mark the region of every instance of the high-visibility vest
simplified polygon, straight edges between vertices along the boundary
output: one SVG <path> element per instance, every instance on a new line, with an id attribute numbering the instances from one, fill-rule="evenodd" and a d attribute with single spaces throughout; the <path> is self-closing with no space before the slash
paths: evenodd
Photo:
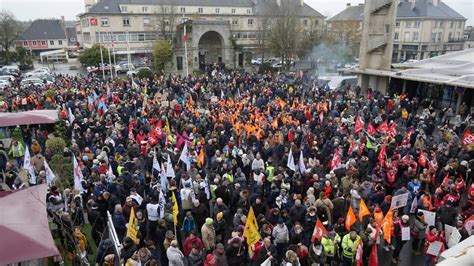
<path id="1" fill-rule="evenodd" d="M 17 146 L 12 145 L 11 148 L 11 152 L 13 157 L 15 158 L 22 157 L 24 153 L 24 148 L 22 144 L 18 142 Z"/>
<path id="2" fill-rule="evenodd" d="M 350 232 L 343 237 L 342 243 L 343 253 L 344 256 L 349 258 L 353 258 L 357 250 L 357 246 L 359 237 L 359 235 L 355 241 L 352 241 L 350 237 Z M 351 249 L 351 251 L 346 250 L 349 246 Z"/>
<path id="3" fill-rule="evenodd" d="M 336 233 L 334 239 L 332 239 L 326 236 L 322 238 L 321 243 L 323 245 L 324 249 L 325 255 L 330 257 L 334 257 L 336 253 L 337 247 L 336 241 L 340 242 L 340 236 L 337 234 Z"/>
<path id="4" fill-rule="evenodd" d="M 266 170 L 267 172 L 267 180 L 270 182 L 272 182 L 274 177 L 274 172 L 275 168 L 272 166 L 267 164 Z"/>

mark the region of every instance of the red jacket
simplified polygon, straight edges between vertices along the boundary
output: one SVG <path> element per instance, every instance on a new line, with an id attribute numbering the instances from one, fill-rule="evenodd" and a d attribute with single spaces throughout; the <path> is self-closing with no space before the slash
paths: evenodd
<path id="1" fill-rule="evenodd" d="M 186 257 L 189 256 L 190 253 L 193 247 L 193 246 L 197 246 L 200 250 L 204 250 L 204 246 L 202 241 L 200 238 L 196 237 L 195 236 L 192 240 L 190 237 L 187 237 L 183 245 L 184 254 Z"/>

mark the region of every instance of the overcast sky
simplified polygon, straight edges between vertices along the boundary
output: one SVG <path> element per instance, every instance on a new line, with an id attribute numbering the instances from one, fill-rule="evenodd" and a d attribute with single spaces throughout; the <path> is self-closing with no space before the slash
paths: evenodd
<path id="1" fill-rule="evenodd" d="M 77 14 L 84 12 L 84 0 L 0 0 L 0 9 L 5 9 L 13 12 L 17 19 L 22 20 L 33 20 L 39 18 L 59 18 L 64 15 L 67 20 L 73 20 Z M 335 15 L 344 9 L 347 3 L 354 5 L 365 2 L 362 0 L 305 0 L 305 2 L 324 15 L 329 18 Z M 474 25 L 474 0 L 441 0 L 468 19 L 467 25 Z"/>

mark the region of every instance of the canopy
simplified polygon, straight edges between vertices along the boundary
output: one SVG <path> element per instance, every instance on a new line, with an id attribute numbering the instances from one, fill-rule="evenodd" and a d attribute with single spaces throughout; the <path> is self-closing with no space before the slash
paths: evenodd
<path id="1" fill-rule="evenodd" d="M 19 125 L 42 124 L 49 124 L 54 123 L 58 121 L 58 110 L 36 110 L 34 111 L 30 111 L 11 113 L 6 113 L 4 112 L 0 113 L 0 127 L 6 127 Z"/>
<path id="2" fill-rule="evenodd" d="M 444 251 L 440 256 L 442 261 L 436 265 L 450 266 L 453 265 L 462 266 L 466 265 L 471 265 L 474 260 L 474 234 L 468 238 L 454 246 Z"/>
<path id="3" fill-rule="evenodd" d="M 0 233 L 2 240 L 0 243 L 0 265 L 4 265 L 8 264 L 60 255 L 56 247 L 49 228 L 46 207 L 46 201 L 47 185 L 43 184 L 19 191 L 6 196 L 0 199 L 0 210 L 2 210 L 2 215 L 0 215 Z"/>

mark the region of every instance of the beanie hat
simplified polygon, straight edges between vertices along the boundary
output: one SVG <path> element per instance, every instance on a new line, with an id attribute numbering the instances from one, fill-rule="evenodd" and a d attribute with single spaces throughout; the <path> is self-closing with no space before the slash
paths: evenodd
<path id="1" fill-rule="evenodd" d="M 217 213 L 216 217 L 218 221 L 222 220 L 223 218 L 223 214 L 224 213 L 221 212 Z"/>
<path id="2" fill-rule="evenodd" d="M 211 218 L 206 218 L 205 222 L 207 226 L 208 225 L 212 225 L 213 221 L 213 219 Z"/>

